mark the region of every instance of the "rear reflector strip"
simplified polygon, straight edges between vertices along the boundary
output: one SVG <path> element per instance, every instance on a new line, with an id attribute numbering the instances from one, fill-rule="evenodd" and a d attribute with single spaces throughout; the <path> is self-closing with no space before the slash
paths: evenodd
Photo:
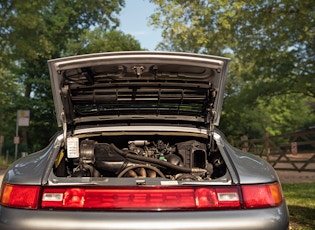
<path id="1" fill-rule="evenodd" d="M 240 202 L 238 192 L 238 188 L 234 187 L 218 188 L 169 188 L 160 187 L 144 188 L 93 188 L 89 187 L 81 188 L 48 188 L 44 188 L 42 199 L 42 208 L 60 208 L 65 209 L 69 208 L 96 209 L 139 209 L 143 210 L 196 209 L 240 208 Z"/>

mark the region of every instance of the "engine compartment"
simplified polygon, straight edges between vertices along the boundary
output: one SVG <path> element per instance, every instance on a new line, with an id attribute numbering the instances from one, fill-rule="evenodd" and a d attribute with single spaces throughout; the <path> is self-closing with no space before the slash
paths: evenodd
<path id="1" fill-rule="evenodd" d="M 207 181 L 221 177 L 225 175 L 227 171 L 225 163 L 221 154 L 215 143 L 211 145 L 210 139 L 201 137 L 150 135 L 117 135 L 105 136 L 99 136 L 77 137 L 68 138 L 73 142 L 65 143 L 60 150 L 54 165 L 54 174 L 58 177 L 113 177 L 120 178 L 124 177 L 137 178 L 154 178 L 159 177 L 166 178 L 170 180 L 187 181 Z"/>

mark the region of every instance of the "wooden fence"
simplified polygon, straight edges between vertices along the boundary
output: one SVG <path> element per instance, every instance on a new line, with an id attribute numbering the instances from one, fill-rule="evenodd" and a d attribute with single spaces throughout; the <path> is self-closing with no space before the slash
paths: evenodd
<path id="1" fill-rule="evenodd" d="M 249 140 L 247 136 L 243 136 L 240 141 L 234 141 L 233 145 L 246 152 L 250 152 L 259 156 L 267 160 L 275 169 L 280 170 L 292 170 L 300 172 L 305 171 L 315 172 L 315 127 L 306 129 L 297 131 L 289 133 L 285 133 L 280 135 L 272 136 L 266 133 L 264 137 L 260 139 L 250 139 Z"/>

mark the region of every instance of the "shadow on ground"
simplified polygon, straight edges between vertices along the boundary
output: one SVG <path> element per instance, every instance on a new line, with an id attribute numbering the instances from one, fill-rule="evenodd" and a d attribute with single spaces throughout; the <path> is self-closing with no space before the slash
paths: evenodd
<path id="1" fill-rule="evenodd" d="M 308 229 L 315 229 L 315 219 L 314 221 L 315 213 L 315 209 L 303 206 L 292 205 L 288 205 L 288 207 L 290 215 L 290 221 L 292 229 L 297 229 L 294 227 L 294 223 L 300 226 L 303 226 Z"/>

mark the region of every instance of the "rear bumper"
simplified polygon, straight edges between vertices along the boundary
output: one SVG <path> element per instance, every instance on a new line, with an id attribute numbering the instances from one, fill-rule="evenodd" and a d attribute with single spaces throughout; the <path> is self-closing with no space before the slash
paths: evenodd
<path id="1" fill-rule="evenodd" d="M 48 230 L 57 229 L 68 230 L 72 229 L 81 230 L 139 230 L 143 229 L 150 230 L 169 230 L 173 229 L 182 230 L 203 230 L 220 229 L 231 230 L 240 229 L 244 230 L 248 229 L 252 230 L 257 229 L 288 229 L 289 222 L 288 211 L 284 202 L 280 207 L 265 209 L 247 210 L 225 211 L 206 211 L 184 212 L 108 212 L 86 211 L 61 211 L 39 210 L 32 210 L 16 209 L 0 206 L 0 229 L 5 230 L 11 230 L 15 229 L 22 230 L 30 229 L 35 230 Z"/>

